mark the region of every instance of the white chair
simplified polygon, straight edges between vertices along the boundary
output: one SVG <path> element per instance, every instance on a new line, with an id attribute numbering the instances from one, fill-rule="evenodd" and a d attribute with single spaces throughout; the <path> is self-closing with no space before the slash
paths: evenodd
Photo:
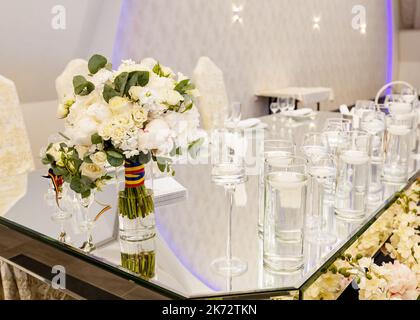
<path id="1" fill-rule="evenodd" d="M 200 113 L 202 126 L 206 130 L 210 130 L 215 127 L 222 126 L 226 117 L 228 105 L 228 97 L 226 91 L 223 75 L 223 73 L 210 58 L 201 56 L 193 73 L 193 81 L 200 93 L 200 97 L 198 99 L 198 109 Z"/>

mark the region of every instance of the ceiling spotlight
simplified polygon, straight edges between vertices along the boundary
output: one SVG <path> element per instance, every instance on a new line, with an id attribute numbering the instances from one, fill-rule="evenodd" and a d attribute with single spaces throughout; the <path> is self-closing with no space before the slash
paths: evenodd
<path id="1" fill-rule="evenodd" d="M 243 10 L 243 6 L 241 4 L 240 6 L 238 5 L 233 4 L 232 7 L 232 13 L 233 11 L 232 20 L 234 24 L 236 22 L 243 23 L 243 18 L 241 16 Z"/>

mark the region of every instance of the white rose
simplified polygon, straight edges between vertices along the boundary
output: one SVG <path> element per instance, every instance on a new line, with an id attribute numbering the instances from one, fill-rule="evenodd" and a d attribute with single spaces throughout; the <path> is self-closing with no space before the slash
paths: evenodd
<path id="1" fill-rule="evenodd" d="M 84 162 L 80 167 L 80 169 L 82 176 L 85 176 L 94 181 L 103 176 L 106 172 L 104 168 L 94 163 L 88 163 Z"/>
<path id="2" fill-rule="evenodd" d="M 63 119 L 67 117 L 69 113 L 69 108 L 64 104 L 59 104 L 57 111 L 57 116 L 59 119 Z"/>
<path id="3" fill-rule="evenodd" d="M 120 114 L 126 112 L 130 109 L 131 104 L 129 100 L 126 98 L 117 96 L 112 98 L 109 101 L 109 106 L 111 110 L 114 115 Z"/>
<path id="4" fill-rule="evenodd" d="M 76 145 L 75 148 L 79 156 L 79 158 L 83 160 L 86 154 L 89 150 L 89 147 L 81 145 Z"/>
<path id="5" fill-rule="evenodd" d="M 160 90 L 161 97 L 161 101 L 164 102 L 168 103 L 170 105 L 176 105 L 180 102 L 184 100 L 184 98 L 178 91 L 172 90 L 162 90 L 161 92 Z"/>
<path id="6" fill-rule="evenodd" d="M 110 122 L 106 122 L 99 126 L 98 130 L 98 134 L 105 140 L 110 140 L 112 135 L 113 129 L 113 124 Z"/>
<path id="7" fill-rule="evenodd" d="M 59 161 L 61 160 L 61 156 L 62 154 L 60 150 L 60 143 L 53 143 L 50 148 L 47 150 L 46 154 L 47 154 L 53 157 L 54 161 L 58 162 Z"/>
<path id="8" fill-rule="evenodd" d="M 90 156 L 90 158 L 93 162 L 95 164 L 99 166 L 103 167 L 106 165 L 107 161 L 107 156 L 105 152 L 101 151 L 100 152 L 96 152 L 96 153 Z"/>

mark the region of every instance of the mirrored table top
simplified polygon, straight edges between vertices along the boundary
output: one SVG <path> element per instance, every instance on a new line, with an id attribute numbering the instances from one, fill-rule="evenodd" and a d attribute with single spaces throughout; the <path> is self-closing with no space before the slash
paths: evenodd
<path id="1" fill-rule="evenodd" d="M 240 277 L 226 278 L 215 274 L 210 267 L 212 261 L 225 253 L 227 234 L 227 206 L 224 189 L 211 182 L 211 164 L 179 164 L 174 167 L 177 181 L 187 189 L 187 196 L 171 204 L 156 206 L 156 223 L 158 233 L 156 239 L 156 276 L 149 281 L 148 285 L 177 297 L 194 298 L 216 297 L 264 292 L 272 292 L 297 290 L 320 270 L 320 268 L 344 246 L 360 234 L 372 219 L 380 215 L 387 204 L 404 185 L 383 185 L 383 199 L 382 203 L 370 209 L 365 218 L 359 221 L 343 221 L 335 216 L 333 207 L 328 208 L 331 230 L 337 237 L 337 241 L 334 245 L 324 246 L 305 242 L 304 269 L 297 273 L 284 275 L 273 274 L 264 269 L 262 258 L 262 241 L 257 232 L 258 208 L 258 175 L 250 175 L 246 183 L 238 187 L 235 197 L 236 205 L 234 209 L 232 237 L 233 255 L 247 262 L 248 271 Z M 0 223 L 12 225 L 16 228 L 32 233 L 41 239 L 58 247 L 73 251 L 81 257 L 86 256 L 93 263 L 104 266 L 109 270 L 143 284 L 148 280 L 138 278 L 120 266 L 120 249 L 118 239 L 116 209 L 116 188 L 111 183 L 103 192 L 96 194 L 99 202 L 109 204 L 114 208 L 98 220 L 93 232 L 93 239 L 97 246 L 96 250 L 89 254 L 84 253 L 78 248 L 82 245 L 85 236 L 78 228 L 74 217 L 65 223 L 64 228 L 70 238 L 67 244 L 62 244 L 57 239 L 60 232 L 60 225 L 51 220 L 52 208 L 45 203 L 44 195 L 48 187 L 48 181 L 42 178 L 46 170 L 38 170 L 21 176 L 0 179 L 1 198 L 0 203 Z M 274 116 L 262 117 L 265 138 L 293 138 L 299 149 L 305 132 L 322 130 L 325 120 L 330 117 L 341 117 L 336 113 L 321 113 L 314 118 L 299 122 Z"/>

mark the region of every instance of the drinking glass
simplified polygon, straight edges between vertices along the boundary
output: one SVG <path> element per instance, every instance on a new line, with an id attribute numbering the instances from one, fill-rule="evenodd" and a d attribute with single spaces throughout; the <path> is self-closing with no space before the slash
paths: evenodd
<path id="1" fill-rule="evenodd" d="M 324 157 L 330 153 L 330 149 L 328 139 L 325 133 L 312 132 L 305 135 L 302 143 L 301 150 L 305 158 L 309 161 L 316 161 L 320 158 Z"/>
<path id="2" fill-rule="evenodd" d="M 303 266 L 303 251 L 307 188 L 308 177 L 306 172 L 307 166 L 307 161 L 303 158 L 294 156 L 292 157 L 273 157 L 265 159 L 265 209 L 264 226 L 263 255 L 264 267 L 271 272 L 278 273 L 291 273 L 300 270 Z"/>
<path id="3" fill-rule="evenodd" d="M 376 106 L 374 102 L 369 100 L 359 100 L 361 101 L 356 101 L 353 114 L 353 128 L 356 129 L 360 129 L 360 122 L 362 118 L 364 113 L 367 111 L 372 111 L 376 110 Z"/>
<path id="4" fill-rule="evenodd" d="M 261 144 L 262 148 L 259 153 L 259 186 L 258 190 L 259 194 L 259 201 L 258 224 L 258 232 L 260 237 L 263 237 L 264 223 L 264 163 L 267 158 L 273 157 L 277 157 L 281 156 L 290 157 L 295 154 L 295 146 L 293 142 L 285 140 L 267 140 Z"/>
<path id="5" fill-rule="evenodd" d="M 371 143 L 371 157 L 369 177 L 368 203 L 373 205 L 379 203 L 382 199 L 382 182 L 381 180 L 382 166 L 384 154 L 384 141 L 386 124 L 385 123 L 385 114 L 380 111 L 370 110 L 363 113 L 360 122 L 360 128 L 364 131 L 370 134 L 372 138 Z"/>
<path id="6" fill-rule="evenodd" d="M 80 248 L 85 252 L 89 253 L 95 250 L 96 248 L 93 242 L 92 233 L 95 223 L 95 219 L 91 217 L 90 209 L 94 201 L 95 197 L 93 191 L 89 196 L 84 198 L 79 194 L 77 196 L 80 206 L 80 210 L 77 216 L 77 220 L 79 228 L 82 232 L 86 233 L 86 240 Z"/>
<path id="7" fill-rule="evenodd" d="M 385 99 L 385 103 L 384 103 L 390 114 L 407 114 L 412 112 L 413 110 L 413 101 L 411 97 L 410 99 L 410 95 L 402 94 L 390 94 L 392 95 L 387 95 Z"/>
<path id="8" fill-rule="evenodd" d="M 278 102 L 281 113 L 294 110 L 295 106 L 294 103 L 294 99 L 289 97 L 285 97 L 287 98 L 278 98 Z"/>
<path id="9" fill-rule="evenodd" d="M 331 186 L 333 186 L 336 178 L 336 168 L 334 160 L 331 155 L 325 154 L 324 155 L 310 161 L 308 170 L 309 176 L 309 196 L 310 200 L 308 206 L 312 217 L 316 222 L 316 227 L 314 231 L 309 233 L 308 236 L 309 241 L 324 245 L 329 245 L 334 244 L 337 240 L 336 236 L 329 231 L 331 231 L 329 222 L 330 220 L 328 216 L 329 212 L 326 199 L 331 193 Z"/>
<path id="10" fill-rule="evenodd" d="M 241 120 L 242 114 L 242 106 L 240 102 L 233 102 L 230 107 L 227 121 L 228 123 L 232 123 L 236 128 L 238 125 Z"/>
<path id="11" fill-rule="evenodd" d="M 238 258 L 232 256 L 232 250 L 231 238 L 232 230 L 232 218 L 234 202 L 234 196 L 237 185 L 246 182 L 245 161 L 244 157 L 246 153 L 246 147 L 244 131 L 236 129 L 222 129 L 213 131 L 211 138 L 212 176 L 212 181 L 217 185 L 224 187 L 227 201 L 228 209 L 226 256 L 213 261 L 211 265 L 212 269 L 217 273 L 223 276 L 230 277 L 240 276 L 247 271 L 247 263 Z"/>
<path id="12" fill-rule="evenodd" d="M 411 156 L 413 135 L 412 132 L 417 126 L 416 117 L 414 113 L 398 113 L 396 114 L 391 114 L 386 117 L 386 126 L 385 151 L 385 155 L 382 175 L 384 180 L 388 182 L 403 183 L 408 179 L 408 173 L 409 161 Z"/>
<path id="13" fill-rule="evenodd" d="M 323 132 L 325 133 L 330 148 L 330 152 L 336 156 L 337 149 L 342 143 L 346 132 L 352 131 L 352 123 L 349 119 L 335 118 L 331 118 L 326 120 Z"/>
<path id="14" fill-rule="evenodd" d="M 329 144 L 327 135 L 324 133 L 319 133 L 315 132 L 313 133 L 309 133 L 305 135 L 302 143 L 301 150 L 305 158 L 308 160 L 309 164 L 316 162 L 320 159 L 324 158 L 332 153 Z M 324 182 L 330 184 L 324 188 L 324 202 L 334 202 L 335 183 L 335 179 Z M 319 221 L 318 217 L 310 212 L 307 216 L 307 226 L 310 228 L 317 227 L 317 224 Z"/>
<path id="15" fill-rule="evenodd" d="M 357 220 L 362 218 L 366 215 L 369 174 L 369 170 L 371 143 L 371 137 L 368 133 L 360 131 L 351 131 L 347 133 L 341 149 L 338 155 L 338 174 L 336 186 L 335 203 L 336 215 L 342 218 L 352 220 Z"/>

